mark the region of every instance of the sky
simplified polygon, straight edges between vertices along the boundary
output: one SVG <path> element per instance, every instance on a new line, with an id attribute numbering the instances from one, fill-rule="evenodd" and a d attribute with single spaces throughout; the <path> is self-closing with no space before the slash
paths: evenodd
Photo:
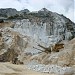
<path id="1" fill-rule="evenodd" d="M 14 8 L 18 10 L 29 9 L 31 11 L 37 11 L 45 7 L 46 8 L 51 11 L 56 12 L 60 14 L 62 14 L 73 21 L 74 23 L 75 21 L 75 17 L 74 19 L 75 15 L 75 4 L 74 6 L 75 0 L 0 0 L 0 8 Z"/>

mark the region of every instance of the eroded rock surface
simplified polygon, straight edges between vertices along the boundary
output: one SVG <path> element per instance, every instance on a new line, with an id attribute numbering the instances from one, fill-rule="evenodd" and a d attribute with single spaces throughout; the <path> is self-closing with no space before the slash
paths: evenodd
<path id="1" fill-rule="evenodd" d="M 71 21 L 63 16 L 56 13 L 53 13 L 45 9 L 44 10 L 38 11 L 38 12 L 35 16 L 34 13 L 28 13 L 28 19 L 23 19 L 7 20 L 3 23 L 0 23 L 0 61 L 3 62 L 11 62 L 15 64 L 26 64 L 28 68 L 34 70 L 42 72 L 53 73 L 57 74 L 58 75 L 74 75 L 75 70 L 74 65 L 75 67 L 75 37 L 75 24 Z M 50 52 L 46 52 L 50 47 L 51 51 Z M 57 46 L 60 44 L 61 44 L 61 46 Z M 43 15 L 38 15 L 41 14 Z M 45 52 L 44 50 L 45 48 Z"/>

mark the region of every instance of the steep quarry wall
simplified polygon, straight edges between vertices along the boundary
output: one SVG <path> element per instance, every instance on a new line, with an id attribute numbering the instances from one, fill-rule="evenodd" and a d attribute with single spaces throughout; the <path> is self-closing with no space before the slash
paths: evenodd
<path id="1" fill-rule="evenodd" d="M 67 27 L 66 22 L 62 19 L 60 19 L 64 21 L 63 22 L 59 20 L 59 22 L 58 19 L 59 19 L 57 16 L 57 20 L 53 23 L 54 22 L 43 22 L 45 23 L 41 22 L 39 23 L 35 21 L 33 23 L 28 19 L 18 20 L 14 23 L 16 23 L 14 27 L 14 29 L 24 35 L 26 35 L 30 36 L 37 41 L 41 41 L 47 44 L 54 43 L 64 40 L 69 40 L 73 38 L 74 36 L 74 34 L 73 34 L 75 30 L 74 29 L 72 25 L 69 27 Z"/>

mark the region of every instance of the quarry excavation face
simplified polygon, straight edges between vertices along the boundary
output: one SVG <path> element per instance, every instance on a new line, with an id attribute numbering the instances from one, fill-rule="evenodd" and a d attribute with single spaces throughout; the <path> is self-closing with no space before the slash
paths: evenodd
<path id="1" fill-rule="evenodd" d="M 6 42 L 9 46 L 9 42 L 10 42 L 11 46 L 13 42 L 16 47 L 17 44 L 20 50 L 20 52 L 24 51 L 25 49 L 30 49 L 27 47 L 30 47 L 32 51 L 31 50 L 32 54 L 34 54 L 41 51 L 44 52 L 48 53 L 49 51 L 49 53 L 54 52 L 58 52 L 62 49 L 64 48 L 64 44 L 63 43 L 59 43 L 64 40 L 69 40 L 73 38 L 74 37 L 74 33 L 73 35 L 74 31 L 73 24 L 67 20 L 67 24 L 65 20 L 62 16 L 61 16 L 55 13 L 51 14 L 55 17 L 56 15 L 56 17 L 53 21 L 49 20 L 46 18 L 38 18 L 39 19 L 38 22 L 36 17 L 35 20 L 33 17 L 30 21 L 30 19 L 25 19 L 19 20 L 21 19 L 11 20 L 7 20 L 3 23 L 0 23 L 1 30 L 4 36 L 2 37 L 7 37 L 7 43 L 5 40 L 5 44 Z M 3 33 L 2 28 L 4 28 L 4 32 Z M 62 18 L 61 19 L 61 20 L 58 19 Z M 46 20 L 45 21 L 45 22 L 42 21 Z M 27 51 L 31 52 L 29 50 Z M 5 32 L 6 30 L 7 32 Z M 8 34 L 6 33 L 8 32 Z M 13 45 L 12 47 L 14 47 Z"/>
<path id="2" fill-rule="evenodd" d="M 16 18 L 15 20 L 15 16 L 10 17 L 7 18 L 9 19 L 5 19 L 2 21 L 0 21 L 0 62 L 10 62 L 14 64 L 20 64 L 27 65 L 27 68 L 30 69 L 37 71 L 49 73 L 54 73 L 58 75 L 67 75 L 67 71 L 70 75 L 75 72 L 73 70 L 75 63 L 75 44 L 74 40 L 75 42 L 74 36 L 75 38 L 75 24 L 70 20 L 62 15 L 46 10 L 48 9 L 45 9 L 41 10 L 36 13 L 29 12 L 27 9 L 27 13 L 25 13 L 23 14 L 24 11 L 23 10 L 21 16 L 19 15 L 16 16 Z M 14 10 L 15 13 L 14 14 L 14 16 L 16 12 L 18 13 L 19 12 Z M 13 15 L 13 13 L 9 14 L 12 15 Z M 13 17 L 13 19 L 11 18 Z M 9 12 L 9 9 L 8 10 Z"/>

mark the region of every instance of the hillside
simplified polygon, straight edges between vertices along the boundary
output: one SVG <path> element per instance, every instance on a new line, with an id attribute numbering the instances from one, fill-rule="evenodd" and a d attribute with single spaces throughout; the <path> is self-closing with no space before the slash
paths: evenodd
<path id="1" fill-rule="evenodd" d="M 75 75 L 75 41 L 75 23 L 74 23 L 69 19 L 64 16 L 57 13 L 56 12 L 52 12 L 45 8 L 43 8 L 40 10 L 36 12 L 30 12 L 28 9 L 20 11 L 14 10 L 16 9 L 0 9 L 0 17 L 3 17 L 7 19 L 1 19 L 0 24 L 0 63 L 1 61 L 0 66 L 2 63 L 3 69 L 0 73 L 2 75 L 8 75 L 9 72 L 7 73 L 6 73 L 4 68 L 6 68 L 8 71 L 12 71 L 13 73 L 9 75 L 18 75 L 13 72 L 16 72 L 18 70 L 22 72 L 17 74 L 19 74 L 25 75 L 23 74 L 26 73 L 26 71 L 23 70 L 27 70 L 27 72 L 28 75 L 29 75 L 28 71 L 34 75 L 35 74 L 40 75 L 44 75 L 44 73 L 48 74 L 63 75 Z M 21 66 L 23 68 L 20 68 L 20 64 Z M 5 62 L 4 64 L 3 66 L 3 62 Z M 6 63 L 6 62 L 10 62 L 10 63 Z M 24 67 L 28 69 L 26 69 L 24 69 Z M 35 70 L 33 71 L 29 71 L 31 70 Z M 11 62 L 13 64 L 10 64 Z M 13 69 L 13 70 L 11 69 L 12 67 Z M 38 72 L 34 72 L 37 71 L 39 71 Z M 12 65 L 15 64 L 17 65 Z M 18 67 L 17 69 L 15 68 Z M 40 72 L 43 72 L 43 73 L 41 73 Z M 1 69 L 1 65 L 0 67 Z M 5 16 L 6 15 L 8 16 Z"/>

